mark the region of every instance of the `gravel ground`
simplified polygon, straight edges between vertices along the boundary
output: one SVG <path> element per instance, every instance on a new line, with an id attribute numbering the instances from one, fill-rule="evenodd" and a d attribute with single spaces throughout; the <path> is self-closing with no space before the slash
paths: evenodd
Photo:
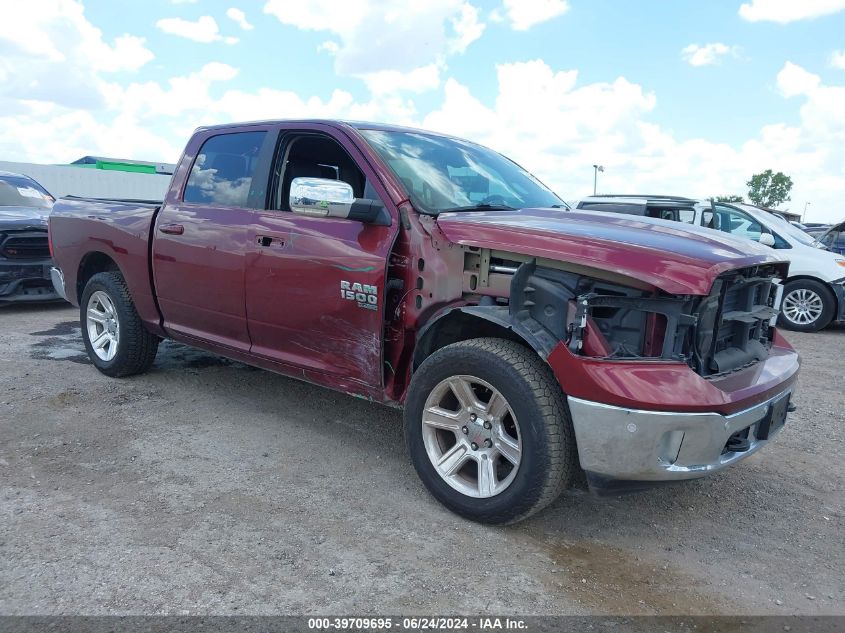
<path id="1" fill-rule="evenodd" d="M 399 412 L 169 343 L 162 346 L 154 369 L 147 375 L 117 381 L 99 374 L 85 358 L 74 308 L 58 306 L 5 308 L 0 311 L 0 609 L 2 614 L 329 614 L 845 614 L 845 428 L 844 375 L 845 327 L 814 334 L 787 334 L 805 360 L 794 414 L 772 445 L 735 467 L 706 479 L 609 500 L 596 500 L 580 489 L 564 495 L 546 511 L 512 528 L 490 528 L 464 521 L 435 503 L 419 482 L 404 451 Z"/>

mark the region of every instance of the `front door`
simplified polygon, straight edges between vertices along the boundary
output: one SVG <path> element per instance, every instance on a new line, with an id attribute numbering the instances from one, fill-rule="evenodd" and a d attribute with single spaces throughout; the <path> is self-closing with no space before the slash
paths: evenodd
<path id="1" fill-rule="evenodd" d="M 266 210 L 258 211 L 250 237 L 252 252 L 246 268 L 246 306 L 253 354 L 318 374 L 317 380 L 349 385 L 352 391 L 356 382 L 375 387 L 382 385 L 382 342 L 383 338 L 386 262 L 398 229 L 395 219 L 390 226 L 379 226 L 346 219 L 309 217 L 292 213 L 287 200 L 292 179 L 296 177 L 316 177 L 342 180 L 352 185 L 356 198 L 390 200 L 357 149 L 348 140 L 334 137 L 330 128 L 313 127 L 283 130 L 274 165 L 277 181 Z M 395 218 L 395 210 L 388 206 L 388 211 Z"/>
<path id="2" fill-rule="evenodd" d="M 262 169 L 269 171 L 269 163 L 259 167 L 262 146 L 269 141 L 267 129 L 258 128 L 235 133 L 211 132 L 194 139 L 183 160 L 188 161 L 195 156 L 184 192 L 171 191 L 157 217 L 153 239 L 152 262 L 156 292 L 166 329 L 176 336 L 181 335 L 203 340 L 246 352 L 250 346 L 244 298 L 244 273 L 254 212 L 252 200 L 263 199 Z"/>

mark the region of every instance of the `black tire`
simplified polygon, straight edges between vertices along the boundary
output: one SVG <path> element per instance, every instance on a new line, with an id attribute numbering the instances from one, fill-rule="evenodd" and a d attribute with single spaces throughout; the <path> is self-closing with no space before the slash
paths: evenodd
<path id="1" fill-rule="evenodd" d="M 815 332 L 824 328 L 833 320 L 836 310 L 836 300 L 830 288 L 822 282 L 810 279 L 797 279 L 786 284 L 784 288 L 782 307 L 778 322 L 781 327 L 794 331 L 809 332 Z M 808 323 L 800 323 L 788 318 L 786 313 L 787 301 L 791 294 L 797 291 L 810 291 L 819 297 L 822 303 L 822 310 L 816 319 Z"/>
<path id="2" fill-rule="evenodd" d="M 145 329 L 139 317 L 122 275 L 115 271 L 96 273 L 87 282 L 80 303 L 80 320 L 83 339 L 88 356 L 99 371 L 111 377 L 124 377 L 142 373 L 148 370 L 154 362 L 160 339 Z M 119 329 L 119 337 L 114 357 L 109 360 L 102 359 L 95 352 L 89 337 L 87 311 L 91 296 L 98 291 L 105 293 L 113 304 Z"/>
<path id="3" fill-rule="evenodd" d="M 578 472 L 576 442 L 568 407 L 563 393 L 547 364 L 532 350 L 512 341 L 493 338 L 482 338 L 448 345 L 428 357 L 414 374 L 410 386 L 404 414 L 406 441 L 413 465 L 425 485 L 435 498 L 452 511 L 468 519 L 489 524 L 505 524 L 517 522 L 538 511 L 556 499 L 563 490 L 571 485 Z M 477 377 L 487 382 L 504 396 L 519 424 L 522 457 L 511 484 L 495 496 L 478 498 L 461 493 L 445 481 L 436 470 L 426 450 L 423 429 L 423 413 L 428 396 L 443 381 L 450 377 L 466 375 Z"/>

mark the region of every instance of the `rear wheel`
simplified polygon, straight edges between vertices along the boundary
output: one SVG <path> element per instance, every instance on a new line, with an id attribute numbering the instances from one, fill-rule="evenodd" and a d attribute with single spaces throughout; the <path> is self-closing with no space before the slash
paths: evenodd
<path id="1" fill-rule="evenodd" d="M 141 322 L 122 276 L 119 272 L 110 271 L 93 275 L 86 284 L 80 304 L 80 316 L 83 339 L 89 357 L 98 370 L 109 376 L 122 377 L 145 372 L 153 364 L 160 339 L 147 331 Z"/>
<path id="2" fill-rule="evenodd" d="M 571 482 L 577 470 L 574 434 L 565 399 L 548 366 L 531 350 L 511 341 L 487 338 L 456 343 L 440 349 L 425 360 L 413 376 L 405 409 L 405 435 L 412 461 L 423 483 L 438 500 L 453 511 L 467 518 L 485 523 L 502 524 L 518 521 L 541 509 L 557 497 Z"/>
<path id="3" fill-rule="evenodd" d="M 815 332 L 827 326 L 833 318 L 836 305 L 834 296 L 824 283 L 810 279 L 800 279 L 786 283 L 781 307 L 780 324 L 784 328 L 798 331 Z"/>

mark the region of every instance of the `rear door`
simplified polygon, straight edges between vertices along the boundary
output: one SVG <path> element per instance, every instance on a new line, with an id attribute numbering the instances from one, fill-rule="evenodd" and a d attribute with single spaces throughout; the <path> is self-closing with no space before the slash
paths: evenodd
<path id="1" fill-rule="evenodd" d="M 244 298 L 244 273 L 256 204 L 263 206 L 274 139 L 268 126 L 239 127 L 237 131 L 211 130 L 195 135 L 188 147 L 174 182 L 183 171 L 188 172 L 185 190 L 170 190 L 156 221 L 152 251 L 153 269 L 156 292 L 166 329 L 175 334 L 196 338 L 242 351 L 248 351 L 250 346 Z"/>
<path id="2" fill-rule="evenodd" d="M 352 390 L 356 382 L 378 388 L 382 383 L 382 356 L 386 263 L 398 230 L 395 208 L 363 154 L 345 134 L 329 126 L 299 124 L 282 128 L 274 165 L 275 184 L 265 210 L 258 211 L 248 239 L 252 250 L 246 268 L 246 303 L 253 354 L 304 370 L 312 380 L 343 385 Z M 391 216 L 391 226 L 380 226 L 347 219 L 308 217 L 292 213 L 287 200 L 292 179 L 296 177 L 315 177 L 342 180 L 352 185 L 356 198 L 381 199 Z"/>

